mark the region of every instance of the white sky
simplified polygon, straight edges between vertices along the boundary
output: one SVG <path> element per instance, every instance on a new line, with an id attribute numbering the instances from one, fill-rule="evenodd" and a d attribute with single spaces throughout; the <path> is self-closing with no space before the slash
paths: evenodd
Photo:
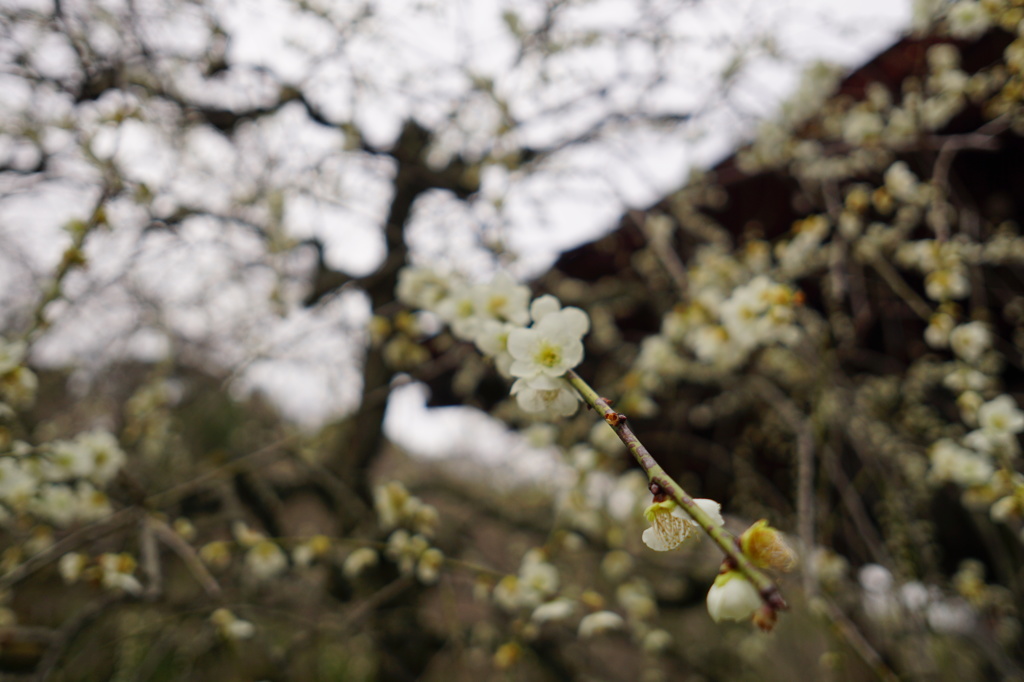
<path id="1" fill-rule="evenodd" d="M 161 76 L 184 96 L 218 106 L 249 107 L 271 102 L 281 84 L 299 86 L 332 123 L 355 122 L 368 142 L 386 148 L 410 115 L 439 132 L 435 161 L 457 152 L 474 159 L 527 145 L 544 146 L 571 140 L 610 116 L 623 119 L 586 142 L 567 147 L 529 169 L 484 168 L 480 196 L 468 204 L 440 191 L 421 197 L 407 231 L 417 259 L 483 276 L 495 266 L 479 237 L 505 245 L 515 257 L 504 264 L 523 277 L 544 270 L 560 252 L 608 232 L 626 208 L 646 206 L 683 184 L 689 168 L 713 163 L 749 134 L 757 117 L 769 116 L 796 85 L 802 68 L 820 58 L 853 67 L 893 42 L 910 21 L 909 0 L 708 0 L 695 6 L 676 0 L 595 0 L 568 4 L 549 32 L 564 48 L 543 59 L 535 49 L 519 54 L 504 14 L 529 31 L 543 19 L 542 0 L 386 0 L 367 17 L 358 3 L 311 0 L 324 17 L 298 12 L 288 0 L 213 0 L 205 5 L 139 0 L 136 32 L 151 46 L 173 55 L 159 64 Z M 190 219 L 175 233 L 143 234 L 151 216 L 133 201 L 116 201 L 109 210 L 112 229 L 89 239 L 90 267 L 67 280 L 68 299 L 47 311 L 55 324 L 34 350 L 34 363 L 73 366 L 88 376 L 109 361 L 132 357 L 152 360 L 174 348 L 232 372 L 235 391 L 264 391 L 296 422 L 312 428 L 352 407 L 359 394 L 354 377 L 368 308 L 360 294 L 344 294 L 312 310 L 296 306 L 311 253 L 273 250 L 244 223 L 259 224 L 281 242 L 315 236 L 324 243 L 328 264 L 357 276 L 373 271 L 385 254 L 380 227 L 387 210 L 393 166 L 384 158 L 349 149 L 344 133 L 312 122 L 298 102 L 237 130 L 234 141 L 203 127 L 181 132 L 173 108 L 113 95 L 74 107 L 67 96 L 32 88 L 0 69 L 0 160 L 31 163 L 34 152 L 12 133 L 25 113 L 43 129 L 42 139 L 55 158 L 54 170 L 43 183 L 0 178 L 0 325 L 29 300 L 69 243 L 61 227 L 70 218 L 84 218 L 98 187 L 96 170 L 79 152 L 78 140 L 89 139 L 95 156 L 118 163 L 123 175 L 153 192 L 152 212 L 167 217 L 184 206 L 218 215 Z M 426 419 L 421 388 L 406 387 L 392 401 L 404 427 L 389 434 L 409 449 L 430 451 L 460 430 L 468 444 L 492 427 L 485 416 Z M 7 60 L 13 40 L 36 45 L 35 68 L 60 78 L 74 61 L 65 39 L 39 31 L 0 38 L 0 64 Z M 202 12 L 209 11 L 230 34 L 225 53 L 232 70 L 211 80 L 193 63 L 209 51 L 210 31 Z M 86 29 L 96 45 L 113 53 L 124 47 L 125 35 L 95 21 Z M 692 110 L 695 119 L 685 126 L 657 127 L 639 118 Z M 516 123 L 498 134 L 503 114 L 497 101 L 473 86 L 486 80 Z M 69 13 L 88 16 L 96 3 L 66 1 Z M 117 124 L 110 116 L 127 106 L 140 114 Z M 123 0 L 103 0 L 113 15 L 126 10 Z M 730 69 L 737 74 L 724 94 L 720 76 Z M 71 115 L 80 123 L 73 133 L 61 125 Z"/>

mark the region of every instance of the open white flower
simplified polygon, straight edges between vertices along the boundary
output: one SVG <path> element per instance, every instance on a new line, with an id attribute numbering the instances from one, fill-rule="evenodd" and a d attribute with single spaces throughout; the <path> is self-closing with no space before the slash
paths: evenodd
<path id="1" fill-rule="evenodd" d="M 979 407 L 978 412 L 978 422 L 981 429 L 992 432 L 1016 434 L 1024 432 L 1024 411 L 1020 410 L 1013 398 L 1009 395 L 1003 394 Z"/>
<path id="2" fill-rule="evenodd" d="M 23 465 L 22 461 L 12 458 L 0 458 L 0 501 L 11 507 L 20 508 L 26 504 L 39 486 L 37 478 Z"/>
<path id="3" fill-rule="evenodd" d="M 475 299 L 475 308 L 482 317 L 509 322 L 518 325 L 527 325 L 530 317 L 527 309 L 529 301 L 530 291 L 528 286 L 518 284 L 508 273 L 500 272 L 490 283 L 474 286 L 473 291 Z"/>
<path id="4" fill-rule="evenodd" d="M 586 314 L 575 308 L 567 308 L 557 312 L 548 313 L 531 328 L 513 329 L 508 336 L 508 350 L 514 360 L 509 370 L 513 376 L 527 379 L 542 375 L 553 377 L 560 377 L 583 360 L 583 347 L 581 339 L 589 327 L 589 321 L 583 326 Z"/>
<path id="5" fill-rule="evenodd" d="M 976 363 L 991 346 L 992 342 L 992 335 L 988 326 L 982 322 L 975 321 L 957 326 L 950 334 L 949 342 L 954 353 L 968 363 Z"/>
<path id="6" fill-rule="evenodd" d="M 437 314 L 448 323 L 453 333 L 457 338 L 472 341 L 477 334 L 484 319 L 478 307 L 478 297 L 472 286 L 462 285 L 453 289 L 448 297 L 438 303 L 436 310 Z"/>
<path id="7" fill-rule="evenodd" d="M 109 432 L 101 429 L 97 429 L 92 431 L 79 434 L 76 438 L 76 444 L 90 453 L 92 460 L 92 467 L 88 475 L 93 482 L 102 485 L 111 481 L 126 462 L 126 456 L 115 436 Z"/>
<path id="8" fill-rule="evenodd" d="M 707 606 L 709 614 L 716 623 L 725 620 L 741 621 L 750 618 L 761 605 L 762 600 L 757 590 L 747 578 L 737 571 L 728 571 L 718 575 L 707 596 Z"/>
<path id="9" fill-rule="evenodd" d="M 408 266 L 399 271 L 396 293 L 399 300 L 411 306 L 433 311 L 437 304 L 445 298 L 452 286 L 453 278 L 439 273 L 429 268 Z"/>
<path id="10" fill-rule="evenodd" d="M 486 320 L 481 323 L 478 333 L 474 339 L 475 346 L 485 355 L 493 358 L 498 372 L 507 378 L 512 376 L 509 370 L 514 360 L 508 350 L 508 337 L 511 331 L 520 327 L 509 322 L 502 322 L 495 320 Z"/>
<path id="11" fill-rule="evenodd" d="M 930 447 L 931 468 L 928 476 L 930 481 L 934 483 L 955 482 L 963 486 L 981 485 L 987 482 L 994 472 L 994 468 L 988 458 L 977 452 L 959 445 L 950 439 L 941 439 Z"/>
<path id="12" fill-rule="evenodd" d="M 699 532 L 699 527 L 674 500 L 667 500 L 650 505 L 645 512 L 645 518 L 651 523 L 651 527 L 645 530 L 642 535 L 642 542 L 655 551 L 669 551 L 681 545 L 685 540 Z M 695 499 L 694 502 L 711 517 L 714 524 L 720 527 L 724 522 L 720 513 L 720 504 L 711 499 Z"/>
<path id="13" fill-rule="evenodd" d="M 575 413 L 580 397 L 564 379 L 540 375 L 529 379 L 521 378 L 515 381 L 511 389 L 511 394 L 515 396 L 518 404 L 524 411 L 532 413 L 544 413 L 554 416 L 570 416 Z"/>

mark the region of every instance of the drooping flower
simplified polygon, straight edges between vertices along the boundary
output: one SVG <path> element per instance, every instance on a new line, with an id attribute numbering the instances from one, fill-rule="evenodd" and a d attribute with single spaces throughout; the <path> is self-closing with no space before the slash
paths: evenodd
<path id="1" fill-rule="evenodd" d="M 691 536 L 698 535 L 699 527 L 673 499 L 652 503 L 644 512 L 645 518 L 651 523 L 651 527 L 643 531 L 642 540 L 647 546 L 656 551 L 668 551 L 676 548 Z M 695 499 L 694 502 L 707 514 L 711 517 L 714 524 L 720 527 L 724 522 L 720 513 L 720 504 L 711 499 Z"/>
<path id="2" fill-rule="evenodd" d="M 578 632 L 579 637 L 585 639 L 613 630 L 621 629 L 625 624 L 624 619 L 618 614 L 611 611 L 600 611 L 598 612 L 589 614 L 582 619 L 579 625 Z"/>
<path id="3" fill-rule="evenodd" d="M 757 590 L 741 572 L 730 570 L 718 575 L 707 596 L 707 606 L 709 614 L 716 623 L 725 620 L 741 621 L 752 617 L 762 604 L 762 600 Z"/>
<path id="4" fill-rule="evenodd" d="M 564 379 L 541 375 L 528 379 L 520 378 L 515 381 L 511 389 L 511 394 L 516 396 L 517 403 L 524 411 L 532 413 L 545 413 L 555 416 L 570 416 L 576 412 L 580 397 Z"/>
<path id="5" fill-rule="evenodd" d="M 535 609 L 531 615 L 531 620 L 538 623 L 562 621 L 570 617 L 575 609 L 576 602 L 570 599 L 564 598 L 559 598 L 552 601 L 542 604 Z"/>

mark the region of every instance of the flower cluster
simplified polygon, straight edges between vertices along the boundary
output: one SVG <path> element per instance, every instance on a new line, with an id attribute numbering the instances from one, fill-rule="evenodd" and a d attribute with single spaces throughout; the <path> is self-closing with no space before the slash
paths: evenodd
<path id="1" fill-rule="evenodd" d="M 401 527 L 429 537 L 433 536 L 439 521 L 438 513 L 435 507 L 425 503 L 409 492 L 401 482 L 392 481 L 374 488 L 374 503 L 379 523 L 384 530 L 390 530 Z"/>
<path id="2" fill-rule="evenodd" d="M 493 598 L 496 604 L 512 614 L 522 608 L 534 609 L 540 607 L 545 601 L 554 597 L 558 590 L 560 582 L 558 570 L 546 557 L 542 550 L 535 549 L 526 553 L 522 559 L 520 569 L 517 575 L 507 575 L 494 587 Z M 552 610 L 560 611 L 560 607 L 547 606 L 538 618 L 552 617 Z"/>
<path id="3" fill-rule="evenodd" d="M 23 341 L 8 341 L 0 337 L 0 407 L 20 408 L 30 405 L 34 402 L 38 386 L 38 380 L 35 374 L 25 365 L 27 349 L 27 344 Z"/>
<path id="4" fill-rule="evenodd" d="M 404 529 L 397 529 L 389 536 L 385 552 L 386 556 L 398 565 L 399 571 L 402 575 L 415 575 L 419 581 L 425 584 L 433 584 L 437 582 L 440 576 L 440 571 L 445 559 L 443 552 L 438 547 L 432 547 L 429 540 L 423 535 L 419 534 L 412 535 Z"/>
<path id="5" fill-rule="evenodd" d="M 30 513 L 40 519 L 60 527 L 97 520 L 110 514 L 112 509 L 106 494 L 101 491 L 116 475 L 127 459 L 116 438 L 107 431 L 95 430 L 80 434 L 72 440 L 54 440 L 36 449 L 21 441 L 13 443 L 8 454 L 0 459 L 0 512 L 9 517 L 8 510 Z"/>
<path id="6" fill-rule="evenodd" d="M 83 578 L 110 590 L 119 590 L 132 595 L 139 595 L 142 591 L 142 585 L 134 575 L 138 563 L 130 554 L 124 553 L 119 554 L 105 553 L 93 560 L 88 555 L 74 552 L 62 556 L 58 564 L 59 571 L 66 584 L 74 584 Z"/>
<path id="7" fill-rule="evenodd" d="M 580 398 L 562 377 L 582 361 L 584 352 L 582 338 L 589 331 L 590 323 L 587 313 L 576 307 L 563 307 L 555 296 L 545 295 L 530 301 L 529 288 L 515 283 L 506 273 L 500 273 L 488 283 L 469 284 L 454 276 L 445 277 L 429 269 L 410 267 L 400 272 L 397 295 L 404 303 L 432 312 L 446 322 L 457 339 L 473 342 L 484 355 L 492 359 L 498 371 L 507 378 L 515 379 L 511 391 L 520 407 L 530 413 L 569 417 L 576 411 Z"/>

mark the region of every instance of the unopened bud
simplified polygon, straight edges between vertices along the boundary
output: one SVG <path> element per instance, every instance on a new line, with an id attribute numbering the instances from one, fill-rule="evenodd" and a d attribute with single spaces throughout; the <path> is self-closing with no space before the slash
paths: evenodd
<path id="1" fill-rule="evenodd" d="M 758 567 L 790 572 L 797 565 L 797 558 L 795 553 L 785 540 L 782 533 L 768 525 L 767 520 L 762 519 L 755 523 L 741 535 L 740 542 L 743 553 Z"/>

